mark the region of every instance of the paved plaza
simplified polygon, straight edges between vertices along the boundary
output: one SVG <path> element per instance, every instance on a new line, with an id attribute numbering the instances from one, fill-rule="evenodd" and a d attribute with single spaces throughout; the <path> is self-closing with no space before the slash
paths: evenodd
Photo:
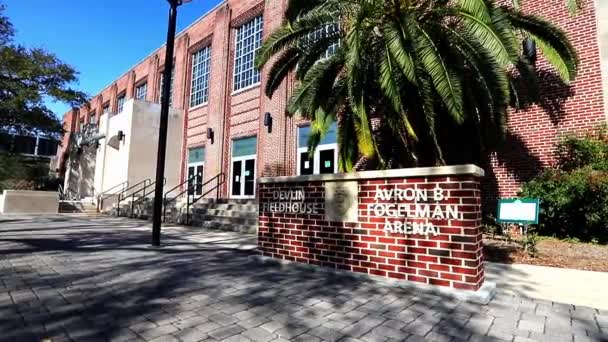
<path id="1" fill-rule="evenodd" d="M 52 341 L 354 341 L 608 341 L 608 311 L 531 299 L 500 293 L 487 305 L 465 303 L 428 293 L 325 272 L 312 272 L 304 268 L 261 265 L 249 256 L 255 255 L 255 236 L 177 227 L 164 229 L 162 250 L 149 248 L 150 226 L 146 222 L 114 218 L 74 216 L 18 217 L 0 216 L 0 341 L 40 341 L 46 338 Z"/>

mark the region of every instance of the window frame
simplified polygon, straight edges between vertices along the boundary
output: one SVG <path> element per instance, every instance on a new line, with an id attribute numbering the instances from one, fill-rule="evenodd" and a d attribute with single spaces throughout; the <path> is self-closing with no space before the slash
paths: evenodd
<path id="1" fill-rule="evenodd" d="M 257 195 L 257 175 L 259 164 L 258 166 L 257 157 L 259 144 L 258 135 L 253 135 L 255 136 L 250 136 L 234 138 L 230 139 L 230 164 L 229 183 L 229 187 L 228 192 L 229 198 L 238 199 L 254 199 Z M 245 162 L 249 160 L 254 160 L 253 195 L 244 195 L 245 189 L 245 185 L 244 178 L 241 178 L 240 184 L 241 188 L 241 195 L 233 195 L 233 187 L 234 167 L 234 163 L 240 161 L 241 163 L 241 170 L 244 170 L 246 166 Z M 233 156 L 234 142 L 240 140 L 250 138 L 256 138 L 256 153 L 251 155 L 247 155 L 235 157 Z M 245 175 L 241 173 L 241 177 L 245 177 Z"/>
<path id="2" fill-rule="evenodd" d="M 156 103 L 162 104 L 162 96 L 164 81 L 164 66 L 160 68 L 159 75 L 158 102 Z M 175 74 L 175 63 L 171 71 L 171 82 L 169 96 L 169 106 L 172 107 L 173 103 L 174 90 Z"/>
<path id="3" fill-rule="evenodd" d="M 205 105 L 209 100 L 209 96 L 211 69 L 211 59 L 212 49 L 211 45 L 206 45 L 190 54 L 191 61 L 190 66 L 190 85 L 189 108 L 193 108 Z M 198 54 L 201 54 L 200 60 L 196 59 Z M 197 69 L 197 75 L 195 75 L 195 66 Z M 194 89 L 200 85 L 200 89 Z M 198 71 L 202 69 L 202 73 Z"/>
<path id="4" fill-rule="evenodd" d="M 117 113 L 122 113 L 124 110 L 124 105 L 126 102 L 126 92 L 121 92 L 117 97 Z"/>
<path id="5" fill-rule="evenodd" d="M 313 175 L 319 175 L 321 167 L 320 162 L 320 155 L 322 151 L 333 150 L 335 151 L 334 156 L 334 174 L 339 172 L 338 165 L 338 145 L 337 140 L 335 143 L 323 144 L 318 145 L 318 146 L 311 161 L 312 161 L 313 165 Z M 298 133 L 297 131 L 296 147 L 297 145 L 296 172 L 297 176 L 301 176 L 301 170 L 300 168 L 302 160 L 302 153 L 308 153 L 308 146 L 300 147 L 300 137 L 299 130 L 306 127 L 310 127 L 310 125 L 305 125 L 297 127 Z"/>
<path id="6" fill-rule="evenodd" d="M 139 101 L 146 101 L 148 90 L 148 85 L 147 78 L 146 80 L 140 81 L 135 87 L 135 94 L 134 98 Z M 140 93 L 140 89 L 144 88 L 143 93 L 143 97 Z"/>
<path id="7" fill-rule="evenodd" d="M 247 89 L 252 88 L 261 84 L 262 74 L 255 66 L 255 61 L 256 55 L 262 45 L 264 32 L 264 16 L 263 13 L 252 18 L 238 27 L 236 29 L 234 44 L 234 50 L 232 86 L 233 93 L 241 92 Z M 252 25 L 250 34 L 246 35 L 241 30 L 247 31 L 250 28 L 246 25 Z M 243 68 L 251 62 L 251 67 L 246 69 Z M 254 40 L 246 46 L 245 45 L 249 39 Z M 259 40 L 255 40 L 259 33 Z M 246 51 L 240 55 L 240 51 Z"/>

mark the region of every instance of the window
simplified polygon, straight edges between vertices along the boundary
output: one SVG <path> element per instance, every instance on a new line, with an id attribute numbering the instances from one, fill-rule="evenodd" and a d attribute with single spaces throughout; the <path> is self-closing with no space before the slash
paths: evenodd
<path id="1" fill-rule="evenodd" d="M 20 154 L 35 155 L 36 151 L 37 139 L 36 137 L 17 135 L 14 139 L 14 152 Z"/>
<path id="2" fill-rule="evenodd" d="M 110 106 L 109 102 L 106 102 L 103 106 L 103 110 L 102 114 L 109 114 L 110 112 Z"/>
<path id="3" fill-rule="evenodd" d="M 139 100 L 144 101 L 146 100 L 147 92 L 147 82 L 145 82 L 136 87 L 135 96 L 136 99 Z"/>
<path id="4" fill-rule="evenodd" d="M 236 91 L 260 82 L 261 76 L 260 71 L 256 69 L 254 64 L 257 51 L 261 47 L 263 30 L 263 16 L 258 16 L 249 22 L 243 25 L 237 30 L 236 39 L 235 61 L 234 74 L 234 90 Z"/>
<path id="5" fill-rule="evenodd" d="M 327 174 L 332 174 L 337 172 L 337 140 L 336 125 L 334 123 L 319 144 L 313 156 L 311 157 L 308 150 L 308 144 L 311 128 L 310 126 L 306 126 L 298 128 L 298 175 Z"/>
<path id="6" fill-rule="evenodd" d="M 85 125 L 85 121 L 83 117 L 83 120 L 82 118 L 79 124 L 79 131 L 81 134 L 84 130 Z"/>
<path id="7" fill-rule="evenodd" d="M 194 196 L 198 197 L 202 196 L 203 192 L 203 185 L 205 153 L 205 148 L 193 148 L 188 151 L 188 192 L 190 196 Z"/>
<path id="8" fill-rule="evenodd" d="M 328 24 L 324 26 L 309 34 L 305 40 L 304 47 L 306 50 L 306 46 L 314 42 L 329 36 L 333 36 L 338 33 L 339 29 L 339 24 Z M 328 47 L 324 54 L 321 55 L 321 58 L 327 58 L 335 54 L 337 50 L 340 45 L 340 41 L 339 40 L 328 46 Z"/>
<path id="9" fill-rule="evenodd" d="M 117 112 L 120 113 L 123 111 L 125 102 L 126 102 L 126 95 L 124 94 L 120 95 L 119 94 L 117 101 Z"/>
<path id="10" fill-rule="evenodd" d="M 89 114 L 89 124 L 94 124 L 92 125 L 96 124 L 96 111 L 91 111 Z"/>
<path id="11" fill-rule="evenodd" d="M 52 156 L 56 155 L 57 152 L 58 142 L 54 140 L 43 138 L 39 138 L 38 140 L 37 155 L 42 156 Z"/>
<path id="12" fill-rule="evenodd" d="M 247 138 L 234 140 L 232 144 L 231 165 L 231 196 L 234 198 L 250 198 L 255 196 L 255 179 L 256 169 L 257 139 L 256 137 Z"/>
<path id="13" fill-rule="evenodd" d="M 169 96 L 169 106 L 172 106 L 173 91 L 175 71 L 175 67 L 173 67 L 171 73 L 171 80 Z M 159 103 L 162 103 L 162 94 L 164 83 L 164 74 L 162 71 L 160 75 L 159 96 Z"/>
<path id="14" fill-rule="evenodd" d="M 210 61 L 211 49 L 210 47 L 206 47 L 193 54 L 192 59 L 192 73 L 191 96 L 191 101 L 190 106 L 193 107 L 208 102 L 208 91 L 210 68 Z"/>

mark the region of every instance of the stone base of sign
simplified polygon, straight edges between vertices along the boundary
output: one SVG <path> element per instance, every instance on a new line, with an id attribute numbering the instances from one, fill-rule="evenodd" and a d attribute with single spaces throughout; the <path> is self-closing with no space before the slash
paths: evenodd
<path id="1" fill-rule="evenodd" d="M 473 164 L 460 166 L 438 167 L 292 177 L 263 178 L 259 180 L 259 214 L 258 247 L 261 256 L 319 266 L 405 282 L 413 282 L 475 292 L 482 289 L 485 277 L 483 265 L 481 222 L 481 201 L 480 180 L 484 171 Z"/>
<path id="2" fill-rule="evenodd" d="M 420 292 L 441 295 L 467 302 L 486 305 L 495 297 L 497 290 L 496 283 L 486 281 L 479 290 L 475 291 L 462 290 L 444 287 L 421 284 L 413 282 L 406 282 L 395 279 L 372 275 L 334 269 L 284 260 L 277 259 L 260 255 L 253 255 L 249 258 L 256 262 L 272 267 L 279 267 L 287 272 L 292 271 L 303 271 L 319 273 L 324 273 L 330 276 L 335 275 L 347 278 L 348 277 L 371 281 L 380 285 L 387 286 L 392 286 L 411 290 L 416 293 Z"/>

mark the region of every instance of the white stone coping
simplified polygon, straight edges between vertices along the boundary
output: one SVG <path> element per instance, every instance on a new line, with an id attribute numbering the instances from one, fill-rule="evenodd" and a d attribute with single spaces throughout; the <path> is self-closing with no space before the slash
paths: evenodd
<path id="1" fill-rule="evenodd" d="M 436 176 L 444 176 L 467 175 L 478 177 L 483 177 L 485 174 L 484 170 L 475 165 L 470 164 L 466 165 L 462 165 L 433 167 L 413 168 L 386 170 L 331 174 L 296 176 L 270 177 L 260 178 L 257 183 L 287 183 L 300 182 L 323 181 L 340 181 L 364 179 L 401 178 Z"/>
<path id="2" fill-rule="evenodd" d="M 40 197 L 55 198 L 59 198 L 59 193 L 56 191 L 39 191 L 19 190 L 4 190 L 3 195 L 7 197 L 17 196 Z"/>

